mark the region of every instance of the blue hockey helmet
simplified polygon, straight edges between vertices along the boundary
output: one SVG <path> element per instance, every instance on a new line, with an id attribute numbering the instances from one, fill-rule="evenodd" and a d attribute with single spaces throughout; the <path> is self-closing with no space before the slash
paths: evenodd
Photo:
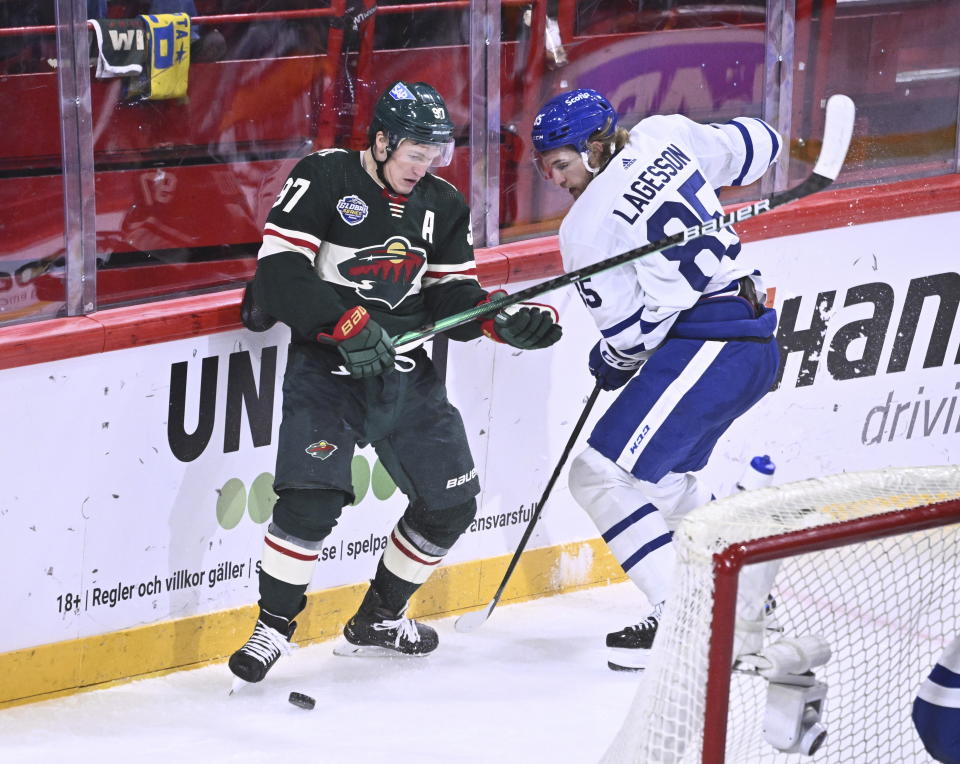
<path id="1" fill-rule="evenodd" d="M 563 146 L 571 145 L 579 152 L 586 152 L 589 138 L 599 131 L 612 133 L 617 124 L 617 115 L 609 101 L 597 91 L 587 88 L 581 88 L 554 96 L 540 110 L 533 121 L 532 140 L 535 149 L 539 154 Z"/>

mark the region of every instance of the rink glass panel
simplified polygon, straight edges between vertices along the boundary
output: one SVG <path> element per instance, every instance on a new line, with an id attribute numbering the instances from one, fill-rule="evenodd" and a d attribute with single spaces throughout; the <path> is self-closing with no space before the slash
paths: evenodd
<path id="1" fill-rule="evenodd" d="M 84 49 L 85 0 L 58 0 L 45 10 L 17 10 L 25 4 L 0 3 L 0 80 L 0 97 L 10 112 L 25 116 L 0 137 L 0 201 L 5 211 L 0 242 L 0 325 L 239 286 L 252 275 L 264 218 L 290 168 L 305 153 L 331 146 L 362 147 L 375 95 L 394 78 L 431 81 L 445 97 L 458 128 L 455 161 L 439 173 L 459 187 L 472 202 L 475 240 L 479 247 L 555 233 L 571 198 L 539 177 L 531 161 L 530 128 L 536 109 L 557 91 L 592 86 L 609 96 L 626 127 L 648 115 L 679 112 L 699 121 L 724 121 L 740 115 L 764 117 L 791 138 L 777 172 L 749 188 L 723 191 L 724 203 L 757 198 L 805 177 L 819 147 L 825 97 L 848 92 L 858 105 L 856 137 L 839 185 L 860 186 L 956 172 L 960 52 L 952 34 L 960 25 L 960 5 L 946 0 L 912 2 L 777 0 L 761 3 L 628 2 L 624 0 L 538 0 L 534 3 L 444 0 L 410 10 L 399 4 L 359 3 L 347 17 L 345 0 L 316 4 L 297 0 L 243 7 L 255 17 L 229 17 L 235 7 L 219 0 L 198 0 L 187 99 L 129 103 L 121 79 L 95 79 L 92 67 L 70 66 Z M 109 15 L 127 18 L 150 9 L 148 1 L 110 2 Z"/>
<path id="2" fill-rule="evenodd" d="M 958 101 L 960 97 L 960 47 L 957 43 L 957 31 L 960 27 L 960 5 L 952 0 L 918 0 L 914 2 L 891 2 L 887 0 L 797 0 L 793 79 L 790 177 L 795 184 L 809 173 L 817 154 L 823 123 L 823 101 L 833 93 L 847 93 L 858 106 L 853 140 L 844 169 L 837 183 L 841 186 L 868 186 L 895 181 L 957 172 Z"/>
<path id="3" fill-rule="evenodd" d="M 0 105 L 5 127 L 0 138 L 0 273 L 0 325 L 50 318 L 65 313 L 65 285 L 67 246 L 64 222 L 64 164 L 57 72 L 47 66 L 47 73 L 36 73 L 38 62 L 57 58 L 57 40 L 55 35 L 0 35 Z M 16 4 L 24 7 L 14 16 L 12 3 L 1 3 L 0 8 L 0 27 L 52 23 L 54 10 L 39 7 L 46 4 Z M 48 115 L 39 120 L 33 115 Z"/>

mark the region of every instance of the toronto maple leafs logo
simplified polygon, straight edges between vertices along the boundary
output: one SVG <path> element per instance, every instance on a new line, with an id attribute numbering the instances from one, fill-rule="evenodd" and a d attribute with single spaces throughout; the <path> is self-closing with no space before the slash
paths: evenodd
<path id="1" fill-rule="evenodd" d="M 320 440 L 320 441 L 313 443 L 306 447 L 305 452 L 311 456 L 323 460 L 328 458 L 337 450 L 337 446 L 324 440 Z"/>
<path id="2" fill-rule="evenodd" d="M 337 267 L 341 276 L 352 284 L 357 293 L 365 299 L 381 302 L 395 309 L 413 290 L 426 266 L 426 250 L 414 246 L 403 236 L 392 236 L 385 243 L 355 251 L 354 256 L 338 263 Z"/>

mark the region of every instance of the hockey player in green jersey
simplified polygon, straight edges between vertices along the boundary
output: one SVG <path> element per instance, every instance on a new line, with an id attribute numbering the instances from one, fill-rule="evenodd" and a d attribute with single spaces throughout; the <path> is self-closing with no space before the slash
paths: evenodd
<path id="1" fill-rule="evenodd" d="M 453 153 L 453 127 L 438 91 L 424 83 L 394 82 L 378 100 L 369 129 L 369 148 L 361 152 L 333 148 L 311 154 L 294 166 L 267 218 L 255 276 L 245 306 L 287 323 L 293 333 L 283 385 L 283 404 L 274 487 L 279 497 L 265 536 L 260 571 L 260 612 L 251 637 L 229 660 L 230 671 L 246 682 L 259 682 L 289 647 L 322 544 L 337 522 L 343 507 L 354 499 L 350 468 L 355 447 L 372 442 L 383 465 L 410 502 L 394 528 L 359 609 L 346 625 L 340 654 L 426 655 L 439 643 L 434 629 L 405 617 L 407 602 L 474 519 L 479 484 L 460 414 L 448 401 L 444 386 L 423 347 L 395 349 L 389 338 L 475 306 L 489 298 L 477 281 L 468 207 L 458 189 L 428 171 L 449 163 Z M 527 305 L 447 332 L 451 339 L 465 341 L 484 335 L 521 349 L 547 348 L 561 337 L 556 312 L 547 305 Z"/>

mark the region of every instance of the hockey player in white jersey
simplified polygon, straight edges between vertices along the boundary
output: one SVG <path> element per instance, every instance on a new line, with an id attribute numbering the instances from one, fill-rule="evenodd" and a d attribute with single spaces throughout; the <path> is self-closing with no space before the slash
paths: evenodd
<path id="1" fill-rule="evenodd" d="M 775 338 L 776 312 L 764 306 L 765 294 L 759 271 L 742 255 L 737 233 L 727 228 L 579 281 L 578 289 L 601 335 L 589 354 L 589 369 L 605 390 L 624 389 L 594 427 L 587 449 L 572 462 L 569 479 L 572 495 L 589 514 L 617 560 L 654 607 L 639 623 L 607 635 L 611 669 L 635 670 L 644 668 L 671 585 L 674 563 L 671 535 L 684 514 L 710 500 L 712 494 L 697 478 L 727 427 L 771 389 L 781 357 Z M 565 271 L 578 269 L 673 234 L 723 214 L 715 188 L 752 184 L 776 161 L 782 144 L 779 135 L 761 119 L 739 118 L 723 124 L 701 125 L 679 115 L 648 117 L 629 131 L 617 127 L 617 115 L 605 97 L 592 89 L 578 89 L 555 96 L 543 106 L 533 122 L 532 140 L 544 177 L 570 192 L 575 201 L 560 227 L 560 245 Z"/>

